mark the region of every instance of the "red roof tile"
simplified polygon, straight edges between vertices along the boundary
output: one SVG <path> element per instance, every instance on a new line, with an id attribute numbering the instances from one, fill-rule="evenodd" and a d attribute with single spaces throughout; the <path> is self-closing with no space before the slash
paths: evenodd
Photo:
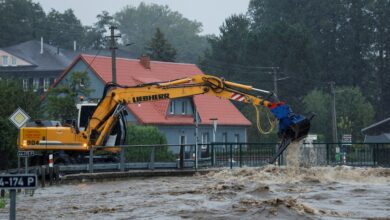
<path id="1" fill-rule="evenodd" d="M 138 59 L 131 59 L 117 58 L 116 62 L 117 68 L 117 80 L 118 84 L 133 86 L 142 83 L 165 81 L 182 78 L 198 74 L 204 74 L 195 64 L 174 63 L 154 61 L 150 62 L 150 69 L 143 68 Z M 194 102 L 201 119 L 201 124 L 211 124 L 210 118 L 218 118 L 218 125 L 242 125 L 247 126 L 252 125 L 235 107 L 230 101 L 207 95 L 198 95 L 194 97 Z M 169 104 L 169 100 L 163 100 L 152 102 L 146 102 L 139 104 L 128 104 L 130 110 L 140 122 L 142 124 L 194 124 L 194 117 L 186 116 L 171 116 L 167 115 L 167 111 Z M 102 81 L 106 82 L 110 82 L 112 78 L 111 67 L 111 57 L 83 55 L 78 58 L 89 64 L 93 72 L 95 72 Z M 60 79 L 64 77 L 66 71 Z M 77 61 L 72 64 L 77 63 Z"/>

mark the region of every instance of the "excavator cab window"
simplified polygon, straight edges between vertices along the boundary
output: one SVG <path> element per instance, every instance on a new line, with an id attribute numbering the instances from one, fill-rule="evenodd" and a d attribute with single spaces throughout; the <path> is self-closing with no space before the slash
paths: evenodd
<path id="1" fill-rule="evenodd" d="M 79 131 L 84 131 L 88 124 L 89 120 L 93 114 L 95 110 L 97 105 L 95 104 L 90 103 L 86 104 L 80 104 L 82 105 L 78 106 L 79 110 L 78 123 L 78 128 L 81 130 Z"/>

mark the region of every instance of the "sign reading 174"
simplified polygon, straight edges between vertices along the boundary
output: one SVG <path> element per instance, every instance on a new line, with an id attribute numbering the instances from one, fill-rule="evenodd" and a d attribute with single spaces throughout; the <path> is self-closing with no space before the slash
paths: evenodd
<path id="1" fill-rule="evenodd" d="M 26 174 L 19 174 L 15 175 L 0 175 L 0 189 L 8 189 L 27 188 L 36 188 L 37 186 L 37 177 L 36 175 Z"/>

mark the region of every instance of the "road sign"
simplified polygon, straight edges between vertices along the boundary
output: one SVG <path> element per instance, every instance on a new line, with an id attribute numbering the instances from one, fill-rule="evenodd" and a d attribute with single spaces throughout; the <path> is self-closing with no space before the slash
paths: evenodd
<path id="1" fill-rule="evenodd" d="M 18 129 L 22 127 L 30 118 L 31 117 L 20 108 L 18 108 L 10 117 L 9 119 Z"/>
<path id="2" fill-rule="evenodd" d="M 10 215 L 9 219 L 11 220 L 15 220 L 16 218 L 16 190 L 19 189 L 33 189 L 37 188 L 37 175 L 35 174 L 0 174 L 0 189 L 9 189 L 10 191 Z"/>
<path id="3" fill-rule="evenodd" d="M 33 157 L 35 155 L 34 151 L 18 151 L 18 157 Z"/>
<path id="4" fill-rule="evenodd" d="M 342 137 L 342 141 L 343 145 L 352 145 L 352 135 L 350 134 L 344 134 Z"/>
<path id="5" fill-rule="evenodd" d="M 0 189 L 33 189 L 37 188 L 37 176 L 34 174 L 3 174 L 1 175 L 0 176 Z"/>

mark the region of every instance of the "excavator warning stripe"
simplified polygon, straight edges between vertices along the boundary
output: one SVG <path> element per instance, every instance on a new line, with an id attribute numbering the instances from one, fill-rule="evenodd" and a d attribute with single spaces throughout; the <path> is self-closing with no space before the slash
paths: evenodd
<path id="1" fill-rule="evenodd" d="M 241 101 L 245 100 L 245 96 L 240 94 L 233 93 L 231 97 L 232 100 Z"/>

